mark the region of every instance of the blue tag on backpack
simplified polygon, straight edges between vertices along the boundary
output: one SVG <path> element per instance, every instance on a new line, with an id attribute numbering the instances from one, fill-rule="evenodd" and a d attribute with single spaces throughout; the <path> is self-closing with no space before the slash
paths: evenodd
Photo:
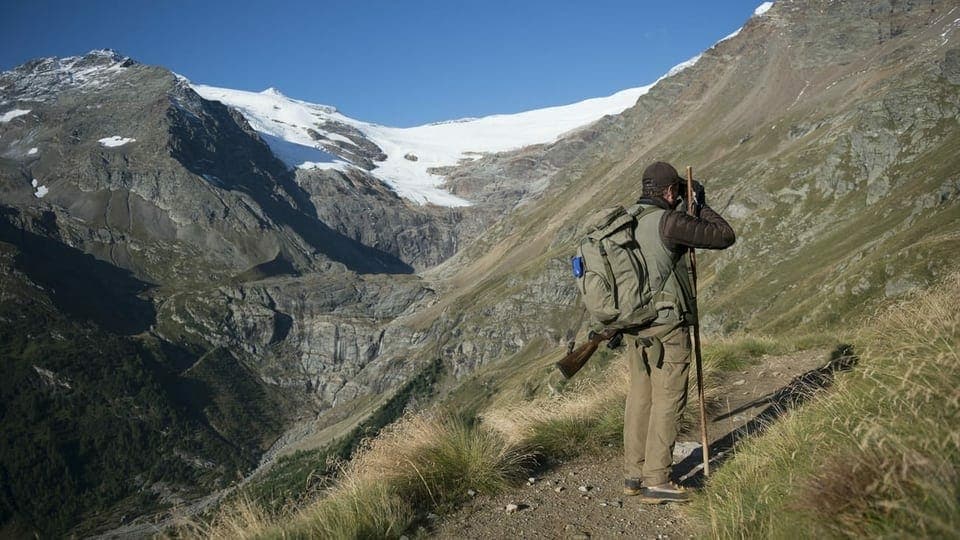
<path id="1" fill-rule="evenodd" d="M 583 277 L 584 273 L 584 263 L 583 258 L 579 256 L 576 256 L 571 258 L 573 274 L 575 278 L 579 278 Z"/>

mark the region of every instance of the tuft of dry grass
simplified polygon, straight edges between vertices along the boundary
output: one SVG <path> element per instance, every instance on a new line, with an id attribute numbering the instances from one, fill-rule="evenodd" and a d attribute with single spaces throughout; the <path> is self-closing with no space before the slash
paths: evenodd
<path id="1" fill-rule="evenodd" d="M 702 534 L 721 538 L 810 536 L 817 537 L 954 537 L 960 529 L 960 369 L 960 314 L 954 303 L 960 292 L 960 274 L 955 274 L 942 284 L 888 308 L 871 319 L 855 342 L 861 351 L 860 368 L 839 379 L 833 391 L 785 417 L 762 436 L 741 446 L 737 455 L 710 479 L 707 489 L 688 510 L 694 522 L 704 524 Z"/>
<path id="2" fill-rule="evenodd" d="M 347 475 L 331 493 L 291 515 L 269 520 L 270 524 L 265 533 L 255 538 L 280 538 L 309 539 L 318 538 L 341 539 L 376 538 L 399 538 L 417 516 L 415 506 L 400 496 L 394 486 L 367 478 L 360 478 Z"/>
<path id="3" fill-rule="evenodd" d="M 424 511 L 450 509 L 467 497 L 468 489 L 483 493 L 496 493 L 524 474 L 531 461 L 529 456 L 491 430 L 477 428 L 452 415 L 436 412 L 407 416 L 383 431 L 377 438 L 366 441 L 354 458 L 345 468 L 337 485 L 321 498 L 294 511 L 270 516 L 249 500 L 241 499 L 226 507 L 209 523 L 191 523 L 180 527 L 180 536 L 217 539 L 236 538 L 398 538 Z"/>
<path id="4" fill-rule="evenodd" d="M 210 522 L 189 519 L 175 525 L 174 530 L 174 538 L 207 538 L 211 540 L 223 540 L 257 538 L 264 538 L 269 528 L 269 517 L 260 505 L 245 496 L 240 496 L 220 508 L 218 512 Z"/>
<path id="5" fill-rule="evenodd" d="M 597 431 L 610 431 L 617 435 L 622 428 L 622 410 L 628 383 L 628 374 L 625 362 L 619 359 L 610 365 L 598 379 L 580 384 L 576 391 L 570 391 L 551 397 L 490 410 L 482 416 L 482 423 L 501 435 L 513 445 L 534 446 L 539 452 L 558 457 L 566 457 L 589 444 L 601 442 L 610 433 L 603 433 L 600 439 L 593 438 Z M 619 410 L 619 428 L 616 424 L 617 410 Z"/>
<path id="6" fill-rule="evenodd" d="M 418 507 L 442 507 L 466 498 L 469 488 L 479 492 L 494 493 L 505 488 L 513 480 L 521 478 L 526 467 L 530 462 L 530 456 L 495 432 L 473 426 L 454 416 L 440 413 L 410 416 L 375 439 L 349 464 L 345 476 L 390 484 Z"/>

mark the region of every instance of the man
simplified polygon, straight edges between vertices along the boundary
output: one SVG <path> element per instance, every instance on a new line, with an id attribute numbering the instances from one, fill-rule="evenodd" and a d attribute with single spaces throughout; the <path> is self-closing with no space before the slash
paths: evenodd
<path id="1" fill-rule="evenodd" d="M 635 231 L 635 236 L 648 270 L 651 290 L 663 290 L 655 299 L 659 315 L 651 326 L 632 333 L 625 338 L 630 372 L 630 389 L 626 400 L 624 434 L 624 494 L 639 495 L 642 503 L 686 502 L 690 495 L 681 487 L 670 482 L 673 449 L 678 430 L 678 424 L 687 399 L 687 383 L 691 353 L 689 326 L 698 319 L 686 257 L 688 248 L 724 249 L 735 243 L 735 232 L 723 218 L 706 205 L 703 187 L 695 182 L 697 216 L 676 210 L 681 197 L 686 191 L 685 182 L 670 163 L 656 162 L 645 169 L 642 180 L 642 196 L 637 203 L 646 209 L 640 216 Z"/>

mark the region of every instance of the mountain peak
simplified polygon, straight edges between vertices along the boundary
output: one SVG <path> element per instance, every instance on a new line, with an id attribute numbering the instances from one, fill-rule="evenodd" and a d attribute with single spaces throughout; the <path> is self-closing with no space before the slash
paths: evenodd
<path id="1" fill-rule="evenodd" d="M 104 48 L 102 49 L 95 49 L 88 52 L 84 57 L 103 58 L 107 58 L 116 61 L 121 61 L 129 58 L 115 50 L 110 48 Z"/>
<path id="2" fill-rule="evenodd" d="M 44 101 L 54 99 L 58 93 L 66 89 L 77 88 L 92 90 L 100 88 L 114 76 L 126 68 L 136 65 L 134 60 L 111 49 L 95 49 L 81 56 L 37 58 L 0 75 L 0 88 L 4 89 L 0 96 L 3 100 Z"/>
<path id="3" fill-rule="evenodd" d="M 280 90 L 274 87 L 270 87 L 259 93 L 266 95 L 283 98 L 286 98 L 287 96 L 283 94 Z"/>

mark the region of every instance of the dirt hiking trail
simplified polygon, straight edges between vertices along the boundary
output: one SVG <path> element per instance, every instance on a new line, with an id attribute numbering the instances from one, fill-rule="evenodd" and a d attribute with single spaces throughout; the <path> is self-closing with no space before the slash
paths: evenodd
<path id="1" fill-rule="evenodd" d="M 585 456 L 549 467 L 533 477 L 534 481 L 495 496 L 476 495 L 464 507 L 447 516 L 429 516 L 428 525 L 418 531 L 416 537 L 505 539 L 524 538 L 576 539 L 621 537 L 659 539 L 692 537 L 677 504 L 644 505 L 622 493 L 622 449 L 609 448 L 598 455 Z M 745 370 L 725 373 L 720 380 L 719 401 L 710 414 L 711 468 L 723 467 L 722 462 L 731 455 L 736 441 L 761 430 L 784 411 L 806 400 L 817 390 L 830 386 L 835 371 L 850 368 L 857 361 L 848 347 L 840 346 L 834 351 L 816 349 L 778 356 L 766 356 Z M 683 486 L 694 488 L 702 485 L 702 456 L 699 441 L 699 427 L 681 435 L 676 446 L 674 474 Z M 692 391 L 688 407 L 696 407 L 696 396 Z"/>

